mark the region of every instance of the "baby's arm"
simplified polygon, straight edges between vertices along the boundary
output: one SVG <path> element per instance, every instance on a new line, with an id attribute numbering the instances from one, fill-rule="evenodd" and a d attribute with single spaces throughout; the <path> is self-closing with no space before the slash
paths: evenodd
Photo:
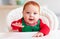
<path id="1" fill-rule="evenodd" d="M 41 37 L 47 35 L 49 33 L 50 29 L 48 26 L 49 25 L 44 24 L 40 18 L 40 31 L 33 36 L 36 37 Z"/>
<path id="2" fill-rule="evenodd" d="M 24 26 L 23 27 L 21 23 L 17 21 L 13 21 L 11 25 L 11 31 L 15 32 L 19 32 L 20 28 L 23 28 Z"/>
<path id="3" fill-rule="evenodd" d="M 45 35 L 44 36 L 48 34 L 50 30 L 50 29 L 47 24 L 44 24 L 40 18 L 40 28 L 41 28 L 39 32 L 41 32 Z"/>

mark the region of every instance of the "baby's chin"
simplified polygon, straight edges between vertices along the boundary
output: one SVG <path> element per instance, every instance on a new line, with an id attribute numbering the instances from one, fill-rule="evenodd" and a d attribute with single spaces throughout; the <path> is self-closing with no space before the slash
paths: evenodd
<path id="1" fill-rule="evenodd" d="M 29 22 L 29 24 L 34 24 L 36 22 Z"/>

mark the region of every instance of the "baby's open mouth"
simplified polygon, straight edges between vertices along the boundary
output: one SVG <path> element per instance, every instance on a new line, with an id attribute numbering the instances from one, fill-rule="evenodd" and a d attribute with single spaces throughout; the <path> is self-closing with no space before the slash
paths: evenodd
<path id="1" fill-rule="evenodd" d="M 35 19 L 30 19 L 28 20 L 33 21 Z"/>

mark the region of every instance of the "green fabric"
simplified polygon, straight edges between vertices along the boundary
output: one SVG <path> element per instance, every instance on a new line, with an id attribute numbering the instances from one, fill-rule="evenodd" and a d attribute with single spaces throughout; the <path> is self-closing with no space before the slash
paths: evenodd
<path id="1" fill-rule="evenodd" d="M 23 17 L 22 20 L 22 25 L 25 27 L 22 28 L 22 32 L 35 32 L 40 30 L 40 20 L 38 20 L 38 24 L 34 26 L 26 25 L 26 22 L 25 24 Z"/>

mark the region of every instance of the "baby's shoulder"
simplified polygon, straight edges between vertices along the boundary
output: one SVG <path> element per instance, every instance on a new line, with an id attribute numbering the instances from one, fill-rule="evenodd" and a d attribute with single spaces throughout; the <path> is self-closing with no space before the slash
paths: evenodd
<path id="1" fill-rule="evenodd" d="M 20 23 L 18 22 L 22 23 L 22 17 L 21 19 L 15 20 L 11 23 L 17 23 L 15 22 Z"/>

